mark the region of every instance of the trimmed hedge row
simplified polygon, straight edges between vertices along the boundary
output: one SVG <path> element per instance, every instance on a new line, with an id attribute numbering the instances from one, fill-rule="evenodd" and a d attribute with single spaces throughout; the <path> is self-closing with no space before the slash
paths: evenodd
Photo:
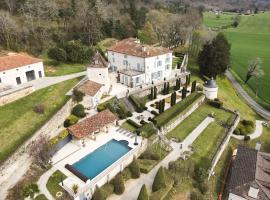
<path id="1" fill-rule="evenodd" d="M 201 93 L 193 93 L 187 97 L 179 102 L 156 117 L 155 117 L 153 122 L 159 127 L 164 125 L 166 124 L 172 119 L 180 114 L 185 110 L 192 106 L 193 103 L 201 97 L 204 95 Z"/>
<path id="2" fill-rule="evenodd" d="M 138 129 L 143 137 L 148 138 L 154 134 L 156 134 L 157 131 L 156 128 L 155 128 L 153 123 L 145 123 L 143 126 Z"/>
<path id="3" fill-rule="evenodd" d="M 130 119 L 129 119 L 126 121 L 137 129 L 141 127 L 141 125 L 137 124 L 137 123 Z"/>

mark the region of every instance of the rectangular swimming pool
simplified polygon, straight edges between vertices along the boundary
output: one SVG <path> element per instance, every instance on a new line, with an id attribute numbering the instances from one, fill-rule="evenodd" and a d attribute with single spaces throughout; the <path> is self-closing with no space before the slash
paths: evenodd
<path id="1" fill-rule="evenodd" d="M 72 165 L 72 167 L 76 169 L 79 172 L 90 180 L 94 178 L 112 164 L 119 159 L 124 155 L 132 149 L 128 146 L 128 142 L 126 141 L 118 141 L 114 139 L 113 139 L 108 142 L 89 154 Z"/>

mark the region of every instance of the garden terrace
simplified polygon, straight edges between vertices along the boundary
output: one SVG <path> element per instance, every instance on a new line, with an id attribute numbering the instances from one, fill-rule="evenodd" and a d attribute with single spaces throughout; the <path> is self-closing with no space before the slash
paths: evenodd
<path id="1" fill-rule="evenodd" d="M 25 97 L 4 106 L 0 107 L 0 125 L 1 129 L 0 134 L 1 139 L 0 142 L 0 162 L 2 162 L 20 146 L 24 142 L 30 137 L 43 125 L 65 104 L 70 97 L 65 94 L 75 85 L 79 82 L 79 79 L 72 79 L 40 90 L 33 93 Z M 44 113 L 40 114 L 33 111 L 33 110 L 36 105 L 42 105 L 44 108 Z"/>
<path id="2" fill-rule="evenodd" d="M 160 127 L 166 124 L 174 118 L 175 118 L 181 114 L 185 113 L 184 112 L 189 110 L 203 95 L 202 93 L 194 93 L 190 95 L 176 104 L 172 107 L 168 109 L 156 117 L 154 118 L 156 125 Z"/>
<path id="3" fill-rule="evenodd" d="M 116 114 L 117 114 L 120 119 L 124 119 L 124 118 L 132 116 L 132 114 L 126 107 L 124 103 L 117 98 L 115 96 L 107 101 L 102 103 L 97 106 L 97 110 L 100 112 L 108 108 L 110 111 Z"/>

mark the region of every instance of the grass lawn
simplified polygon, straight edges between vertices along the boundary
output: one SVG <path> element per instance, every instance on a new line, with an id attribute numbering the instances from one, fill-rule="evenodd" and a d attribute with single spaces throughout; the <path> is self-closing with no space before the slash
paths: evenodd
<path id="1" fill-rule="evenodd" d="M 252 91 L 247 89 L 248 93 L 253 93 L 254 98 L 256 90 L 260 98 L 268 104 L 261 104 L 270 109 L 270 90 L 269 86 L 270 76 L 270 69 L 268 65 L 270 62 L 270 56 L 269 58 L 270 51 L 269 47 L 270 41 L 270 11 L 265 13 L 261 13 L 254 16 L 242 16 L 241 19 L 240 24 L 237 28 L 233 28 L 227 29 L 224 32 L 226 36 L 231 44 L 231 48 L 232 70 L 240 77 L 236 77 L 242 79 L 242 85 L 246 75 L 248 68 L 248 61 L 258 57 L 262 58 L 262 67 L 265 73 L 263 77 L 258 80 L 257 78 L 253 78 L 248 82 L 248 86 L 252 89 Z M 258 103 L 261 103 L 261 101 L 257 99 Z M 246 87 L 243 88 L 246 89 Z"/>
<path id="2" fill-rule="evenodd" d="M 46 185 L 46 186 L 48 190 L 54 198 L 55 196 L 56 198 L 56 194 L 58 191 L 65 192 L 59 184 L 61 181 L 61 176 L 63 179 L 63 181 L 66 177 L 63 173 L 58 170 L 54 172 L 48 180 L 47 184 Z"/>
<path id="3" fill-rule="evenodd" d="M 156 121 L 158 126 L 162 126 L 169 122 L 170 121 L 175 117 L 176 117 L 180 114 L 183 113 L 188 110 L 192 107 L 194 102 L 198 101 L 198 99 L 202 97 L 202 94 L 200 93 L 193 93 L 182 100 L 178 103 L 176 104 L 172 107 L 168 109 L 153 119 L 157 120 Z"/>
<path id="4" fill-rule="evenodd" d="M 20 145 L 30 137 L 63 106 L 69 97 L 65 95 L 76 83 L 78 83 L 79 79 L 73 79 L 42 89 L 16 101 L 6 105 L 0 107 L 0 138 L 1 136 L 0 145 L 0 162 L 4 161 L 7 157 L 13 153 Z M 44 114 L 38 114 L 33 111 L 34 106 L 39 105 L 37 104 L 41 104 L 44 106 L 45 110 Z"/>
<path id="5" fill-rule="evenodd" d="M 221 17 L 217 18 L 216 14 L 213 12 L 204 12 L 203 15 L 203 24 L 208 27 L 215 28 L 221 27 L 224 26 L 231 25 L 233 22 L 233 17 L 237 14 L 235 13 L 228 13 L 228 12 L 220 14 L 219 16 Z"/>
<path id="6" fill-rule="evenodd" d="M 179 140 L 183 140 L 211 113 L 215 113 L 216 117 L 216 120 L 219 122 L 226 122 L 231 114 L 220 109 L 215 108 L 207 104 L 205 104 L 201 106 L 188 117 L 174 129 L 166 135 L 169 139 L 175 137 L 173 138 L 178 138 Z"/>
<path id="7" fill-rule="evenodd" d="M 136 129 L 136 127 L 135 127 L 128 122 L 127 121 L 125 122 L 121 125 L 122 128 L 127 130 L 131 132 L 134 132 Z"/>
<path id="8" fill-rule="evenodd" d="M 73 64 L 61 63 L 57 65 L 53 65 L 45 64 L 45 72 L 46 76 L 59 76 L 71 74 L 81 72 L 86 70 L 86 65 L 84 64 Z"/>

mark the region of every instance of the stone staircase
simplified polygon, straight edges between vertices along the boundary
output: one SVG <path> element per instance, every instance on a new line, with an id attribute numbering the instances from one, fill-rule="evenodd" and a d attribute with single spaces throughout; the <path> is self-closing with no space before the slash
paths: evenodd
<path id="1" fill-rule="evenodd" d="M 126 136 L 130 138 L 135 138 L 136 136 L 136 134 L 129 131 L 120 127 L 117 129 L 116 128 L 116 132 L 117 132 Z"/>
<path id="2" fill-rule="evenodd" d="M 135 109 L 133 105 L 129 100 L 127 97 L 126 97 L 119 99 L 123 102 L 130 112 L 135 112 Z"/>

